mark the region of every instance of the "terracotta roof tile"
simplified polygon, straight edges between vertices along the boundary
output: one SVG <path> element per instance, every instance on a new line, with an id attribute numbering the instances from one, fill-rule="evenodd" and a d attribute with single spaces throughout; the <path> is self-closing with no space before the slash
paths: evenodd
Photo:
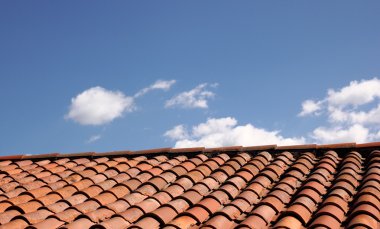
<path id="1" fill-rule="evenodd" d="M 239 146 L 215 148 L 198 148 L 176 149 L 166 148 L 138 151 L 118 151 L 102 153 L 95 153 L 28 155 L 0 156 L 0 228 L 191 228 L 249 228 L 256 227 L 291 228 L 314 228 L 318 227 L 333 228 L 379 228 L 380 212 L 380 143 L 355 144 L 351 143 L 326 145 L 264 146 L 243 147 Z"/>
<path id="2" fill-rule="evenodd" d="M 315 144 L 306 144 L 302 145 L 295 145 L 281 146 L 277 146 L 276 149 L 279 150 L 313 150 L 317 148 L 317 145 Z"/>
<path id="3" fill-rule="evenodd" d="M 356 148 L 356 143 L 352 142 L 348 142 L 348 143 L 329 144 L 321 145 L 317 145 L 317 148 L 320 149 L 339 149 L 352 148 Z"/>
<path id="4" fill-rule="evenodd" d="M 107 228 L 111 229 L 126 228 L 131 224 L 121 216 L 116 216 L 106 221 L 101 222 L 100 224 L 96 224 L 91 227 L 92 229 Z"/>

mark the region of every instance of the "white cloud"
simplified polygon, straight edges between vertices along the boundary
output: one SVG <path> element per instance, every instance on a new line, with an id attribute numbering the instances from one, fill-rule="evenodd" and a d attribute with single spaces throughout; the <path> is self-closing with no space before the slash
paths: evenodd
<path id="1" fill-rule="evenodd" d="M 299 116 L 304 116 L 312 114 L 316 114 L 316 115 L 320 114 L 317 112 L 321 110 L 321 108 L 322 102 L 320 101 L 314 102 L 316 101 L 311 100 L 307 100 L 302 103 L 302 110 L 299 114 Z"/>
<path id="2" fill-rule="evenodd" d="M 329 128 L 323 127 L 319 127 L 314 130 L 312 134 L 312 138 L 313 138 L 319 142 L 326 143 L 349 142 L 357 142 L 359 143 L 366 142 L 373 139 L 372 138 L 368 129 L 358 124 L 356 124 L 348 128 L 336 127 Z"/>
<path id="3" fill-rule="evenodd" d="M 92 143 L 99 140 L 101 137 L 101 135 L 94 135 L 92 136 L 85 142 L 89 144 L 90 143 Z"/>
<path id="4" fill-rule="evenodd" d="M 329 104 L 334 106 L 343 107 L 350 105 L 356 106 L 366 104 L 370 102 L 374 101 L 375 98 L 380 98 L 380 80 L 376 78 L 372 78 L 374 79 L 368 80 L 354 81 L 350 82 L 349 86 L 344 87 L 340 90 L 336 91 L 332 89 L 328 90 L 327 100 Z"/>
<path id="5" fill-rule="evenodd" d="M 185 129 L 184 125 L 178 125 L 172 128 L 172 129 L 167 131 L 164 135 L 165 136 L 175 140 L 180 140 L 185 139 L 189 136 L 188 135 L 186 128 Z"/>
<path id="6" fill-rule="evenodd" d="M 330 113 L 329 115 L 330 121 L 334 122 L 345 123 L 349 123 L 353 124 L 357 123 L 364 124 L 380 124 L 380 104 L 378 104 L 377 107 L 371 109 L 367 111 L 360 110 L 354 109 L 356 110 L 345 110 L 337 108 L 330 106 L 329 109 Z"/>
<path id="7" fill-rule="evenodd" d="M 155 90 L 162 90 L 166 91 L 170 89 L 173 84 L 175 84 L 176 80 L 171 80 L 167 81 L 161 80 L 157 80 L 155 83 L 147 87 L 142 89 L 134 95 L 135 98 L 139 97 L 143 95 L 144 95 L 150 91 Z"/>
<path id="8" fill-rule="evenodd" d="M 348 118 L 349 114 L 345 111 L 342 110 L 342 109 L 331 106 L 330 105 L 327 109 L 328 113 L 328 118 L 330 122 L 335 123 L 342 122 L 340 123 L 347 122 L 348 120 Z"/>
<path id="9" fill-rule="evenodd" d="M 273 144 L 284 145 L 301 144 L 305 142 L 305 138 L 287 138 L 280 135 L 279 131 L 269 131 L 262 128 L 257 128 L 251 124 L 241 125 L 237 125 L 237 119 L 230 117 L 226 117 L 224 118 L 209 118 L 206 122 L 192 127 L 191 131 L 187 130 L 183 125 L 176 126 L 172 129 L 167 131 L 164 135 L 169 138 L 176 141 L 175 147 L 179 148 L 184 147 L 194 147 L 198 146 L 211 147 L 215 147 L 237 145 L 247 146 L 256 145 Z"/>
<path id="10" fill-rule="evenodd" d="M 330 122 L 346 123 L 353 124 L 380 123 L 380 105 L 378 102 L 377 107 L 367 110 L 361 107 L 367 104 L 370 108 L 374 104 L 370 104 L 380 98 L 380 79 L 374 78 L 369 80 L 353 81 L 347 86 L 341 89 L 336 91 L 332 89 L 329 90 L 325 99 Z"/>
<path id="11" fill-rule="evenodd" d="M 71 103 L 68 114 L 66 114 L 65 118 L 74 120 L 76 122 L 82 125 L 99 125 L 108 123 L 121 116 L 126 112 L 130 112 L 134 110 L 134 98 L 126 96 L 121 92 L 108 90 L 98 86 L 86 90 L 81 93 L 75 97 L 71 99 Z"/>
<path id="12" fill-rule="evenodd" d="M 189 91 L 186 91 L 181 93 L 166 101 L 165 106 L 165 107 L 169 108 L 170 107 L 193 108 L 204 108 L 202 109 L 208 108 L 208 99 L 212 98 L 216 95 L 214 93 L 208 90 L 207 91 L 208 83 L 203 83 L 205 84 L 201 84 Z M 213 88 L 217 86 L 213 84 Z"/>
<path id="13" fill-rule="evenodd" d="M 311 135 L 313 139 L 320 143 L 324 143 L 344 141 L 350 141 L 363 142 L 375 140 L 380 140 L 380 80 L 376 78 L 367 80 L 355 81 L 350 82 L 349 85 L 336 90 L 332 89 L 328 90 L 326 97 L 318 101 L 307 100 L 302 103 L 302 110 L 299 116 L 305 116 L 309 114 L 325 113 L 329 122 L 329 127 L 317 127 Z"/>

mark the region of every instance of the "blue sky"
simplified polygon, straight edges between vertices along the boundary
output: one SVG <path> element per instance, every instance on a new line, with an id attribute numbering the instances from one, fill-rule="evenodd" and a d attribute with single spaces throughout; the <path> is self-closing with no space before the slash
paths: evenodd
<path id="1" fill-rule="evenodd" d="M 379 139 L 380 107 L 378 111 L 380 66 L 380 2 L 374 1 L 194 1 L 1 1 L 0 6 L 0 154 L 96 151 L 130 150 L 170 146 L 217 145 L 273 143 L 290 144 L 315 142 L 362 141 L 374 141 Z M 167 83 L 176 82 L 150 90 L 142 96 L 133 96 L 156 83 Z M 86 110 L 86 100 L 92 107 Z M 308 100 L 309 106 L 301 107 Z M 82 120 L 94 120 L 85 124 Z M 109 111 L 104 113 L 97 108 Z"/>

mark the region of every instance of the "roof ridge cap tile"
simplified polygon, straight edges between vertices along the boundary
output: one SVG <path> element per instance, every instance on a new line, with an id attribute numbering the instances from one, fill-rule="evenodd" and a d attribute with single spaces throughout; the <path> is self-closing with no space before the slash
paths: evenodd
<path id="1" fill-rule="evenodd" d="M 21 154 L 18 154 L 16 155 L 8 155 L 0 156 L 0 161 L 7 160 L 12 160 L 23 159 L 21 158 L 26 155 Z"/>
<path id="2" fill-rule="evenodd" d="M 96 153 L 94 152 L 80 152 L 76 153 L 62 153 L 57 155 L 56 157 L 62 158 L 63 157 L 81 157 L 92 156 Z"/>
<path id="3" fill-rule="evenodd" d="M 148 154 L 165 153 L 169 153 L 172 148 L 170 147 L 166 147 L 162 148 L 158 148 L 148 149 L 133 151 L 130 151 L 130 155 L 143 155 Z"/>
<path id="4" fill-rule="evenodd" d="M 189 153 L 204 152 L 205 148 L 206 147 L 193 147 L 189 148 L 174 148 L 170 149 L 170 153 Z"/>
<path id="5" fill-rule="evenodd" d="M 22 159 L 38 159 L 53 158 L 57 157 L 57 156 L 62 154 L 58 153 L 48 153 L 46 154 L 30 154 L 24 155 L 23 154 Z"/>
<path id="6" fill-rule="evenodd" d="M 369 148 L 376 147 L 380 147 L 380 142 L 369 142 L 365 143 L 362 143 L 356 144 L 356 148 Z"/>
<path id="7" fill-rule="evenodd" d="M 252 146 L 248 146 L 242 147 L 241 151 L 254 151 L 261 150 L 259 151 L 264 150 L 273 150 L 277 148 L 277 145 L 275 144 L 271 144 L 273 145 L 264 145 Z"/>
<path id="8" fill-rule="evenodd" d="M 194 153 L 205 153 L 228 152 L 260 151 L 265 150 L 273 150 L 277 151 L 282 150 L 318 150 L 341 149 L 368 149 L 380 147 L 380 142 L 369 142 L 365 143 L 345 142 L 347 143 L 325 144 L 311 144 L 289 145 L 278 146 L 274 144 L 272 145 L 244 146 L 235 146 L 213 147 L 209 148 L 201 147 L 179 148 L 171 148 L 171 147 L 147 149 L 134 151 L 126 150 L 103 152 L 89 152 L 67 153 L 57 153 L 35 154 L 26 154 L 8 155 L 0 156 L 0 161 L 7 160 L 37 159 L 52 158 L 88 157 L 111 156 L 117 156 L 122 155 L 131 156 L 167 153 L 179 154 Z"/>
<path id="9" fill-rule="evenodd" d="M 205 147 L 204 152 L 238 152 L 242 150 L 243 146 L 226 146 L 222 147 L 218 147 L 206 148 Z"/>
<path id="10" fill-rule="evenodd" d="M 345 143 L 341 143 L 329 144 L 325 144 L 317 145 L 317 149 L 337 149 L 352 148 L 356 148 L 356 143 L 354 142 L 347 142 Z"/>
<path id="11" fill-rule="evenodd" d="M 318 145 L 316 144 L 301 144 L 297 145 L 288 145 L 278 146 L 277 145 L 276 150 L 295 150 L 293 149 L 300 150 L 309 150 L 307 149 L 313 150 L 317 149 Z"/>
<path id="12" fill-rule="evenodd" d="M 96 156 L 115 156 L 128 155 L 132 152 L 128 150 L 118 150 L 116 151 L 111 151 L 101 152 L 97 152 L 93 155 Z"/>

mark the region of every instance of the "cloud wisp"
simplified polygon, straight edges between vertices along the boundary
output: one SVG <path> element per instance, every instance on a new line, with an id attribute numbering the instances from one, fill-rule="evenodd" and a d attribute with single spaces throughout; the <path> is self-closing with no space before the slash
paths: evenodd
<path id="1" fill-rule="evenodd" d="M 192 108 L 199 108 L 204 109 L 208 108 L 208 100 L 214 97 L 215 93 L 209 90 L 211 89 L 208 88 L 214 88 L 218 85 L 216 84 L 212 84 L 210 85 L 206 83 L 203 83 L 188 91 L 182 92 L 177 95 L 166 101 L 165 106 L 167 108 L 175 107 L 191 109 Z"/>
<path id="2" fill-rule="evenodd" d="M 169 81 L 161 80 L 157 80 L 156 82 L 149 86 L 144 88 L 137 92 L 134 96 L 136 98 L 140 97 L 153 90 L 161 90 L 168 91 L 176 82 L 176 80 L 167 80 Z"/>
<path id="3" fill-rule="evenodd" d="M 223 118 L 211 118 L 204 122 L 192 127 L 190 130 L 183 125 L 178 125 L 167 131 L 164 136 L 174 141 L 175 141 L 175 148 L 188 147 L 195 147 L 199 146 L 206 147 L 214 147 L 238 145 L 247 146 L 256 145 L 275 144 L 282 145 L 303 144 L 306 140 L 303 138 L 288 138 L 281 135 L 279 131 L 269 131 L 265 129 L 256 127 L 250 123 L 243 125 L 239 125 L 236 119 L 232 117 L 225 117 Z"/>
<path id="4" fill-rule="evenodd" d="M 87 140 L 86 141 L 87 144 L 93 143 L 101 139 L 102 136 L 100 135 L 94 135 L 92 136 Z"/>
<path id="5" fill-rule="evenodd" d="M 306 116 L 312 114 L 317 115 L 321 114 L 318 112 L 321 110 L 321 106 L 323 102 L 321 101 L 316 101 L 318 102 L 311 100 L 305 100 L 302 104 L 302 111 L 297 115 L 300 116 Z"/>
<path id="6" fill-rule="evenodd" d="M 304 117 L 309 116 L 314 116 L 322 114 L 326 117 L 328 121 L 327 126 L 318 127 L 312 132 L 311 137 L 318 142 L 322 143 L 326 143 L 348 141 L 364 142 L 376 140 L 379 140 L 380 122 L 380 80 L 376 78 L 367 80 L 355 81 L 350 82 L 349 85 L 343 87 L 337 90 L 329 89 L 325 98 L 316 101 L 312 100 L 307 100 L 302 103 L 302 109 L 299 115 Z"/>

